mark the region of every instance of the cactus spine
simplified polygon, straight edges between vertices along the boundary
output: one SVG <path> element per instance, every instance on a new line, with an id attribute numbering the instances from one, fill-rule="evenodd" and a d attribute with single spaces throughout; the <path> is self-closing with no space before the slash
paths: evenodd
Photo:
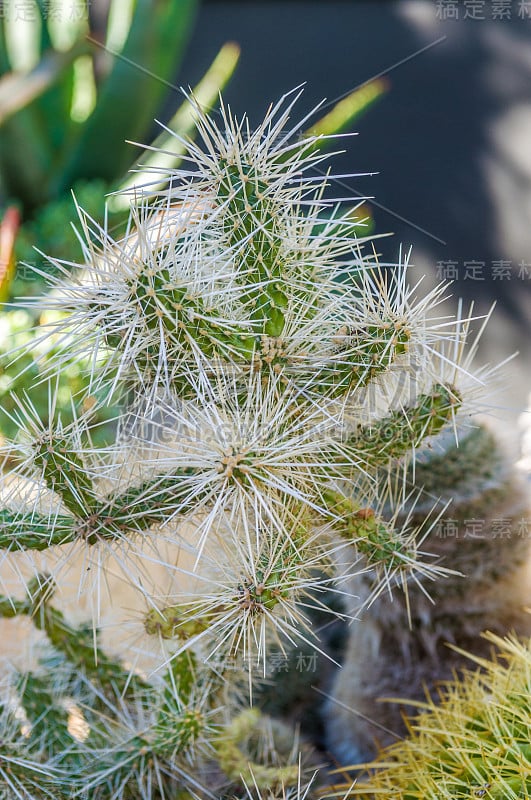
<path id="1" fill-rule="evenodd" d="M 377 760 L 368 766 L 369 774 L 337 794 L 342 797 L 358 797 L 370 800 L 383 796 L 393 796 L 407 800 L 434 798 L 457 800 L 480 798 L 487 800 L 514 800 L 531 797 L 531 684 L 531 653 L 529 641 L 522 642 L 513 637 L 502 638 L 487 633 L 484 643 L 497 648 L 496 658 L 492 660 L 469 656 L 481 670 L 467 671 L 462 681 L 449 682 L 439 689 L 438 704 L 433 700 L 411 704 L 419 710 L 419 715 L 408 721 L 408 737 L 380 753 Z"/>

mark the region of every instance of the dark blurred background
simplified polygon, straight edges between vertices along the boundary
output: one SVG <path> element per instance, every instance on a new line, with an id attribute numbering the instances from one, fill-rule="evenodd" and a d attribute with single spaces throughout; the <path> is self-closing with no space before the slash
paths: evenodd
<path id="1" fill-rule="evenodd" d="M 378 172 L 374 176 L 347 179 L 336 191 L 343 196 L 352 191 L 375 198 L 372 208 L 377 232 L 394 232 L 394 236 L 379 241 L 378 248 L 385 260 L 396 260 L 400 243 L 413 246 L 413 261 L 428 287 L 439 278 L 455 279 L 451 292 L 484 313 L 496 300 L 497 306 L 480 355 L 492 363 L 519 349 L 520 355 L 507 369 L 501 398 L 492 402 L 504 407 L 498 415 L 515 422 L 531 386 L 531 5 L 520 2 L 432 2 L 428 0 L 398 0 L 394 2 L 230 2 L 203 2 L 179 78 L 192 85 L 201 76 L 221 44 L 231 38 L 242 46 L 241 62 L 224 95 L 234 110 L 258 122 L 270 102 L 300 83 L 307 85 L 299 105 L 301 114 L 326 97 L 330 102 L 374 76 L 385 73 L 390 89 L 355 124 L 359 135 L 342 141 L 347 152 L 335 158 L 336 172 Z M 173 104 L 170 96 L 165 107 L 169 116 Z"/>

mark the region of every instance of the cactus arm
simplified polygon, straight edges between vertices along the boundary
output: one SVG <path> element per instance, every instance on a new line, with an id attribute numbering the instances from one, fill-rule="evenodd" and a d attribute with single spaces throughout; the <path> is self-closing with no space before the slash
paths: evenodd
<path id="1" fill-rule="evenodd" d="M 58 493 L 64 504 L 73 515 L 79 518 L 89 515 L 95 508 L 95 492 L 92 480 L 79 454 L 68 438 L 59 434 L 40 439 L 36 444 L 33 459 L 34 466 L 41 471 L 48 490 Z"/>
<path id="2" fill-rule="evenodd" d="M 48 604 L 34 599 L 30 613 L 36 627 L 45 632 L 51 644 L 66 656 L 70 662 L 98 684 L 112 689 L 120 694 L 140 688 L 145 690 L 148 686 L 143 679 L 125 669 L 118 663 L 104 653 L 94 640 L 94 633 L 92 627 L 82 628 L 74 628 L 67 623 L 62 613 Z"/>
<path id="3" fill-rule="evenodd" d="M 155 272 L 148 265 L 130 281 L 130 297 L 141 313 L 143 326 L 147 334 L 153 332 L 156 336 L 162 327 L 166 340 L 172 344 L 171 353 L 189 355 L 197 351 L 197 347 L 208 357 L 220 356 L 232 359 L 250 359 L 255 349 L 255 338 L 249 325 L 225 324 L 207 307 L 201 297 L 191 297 L 186 287 L 172 284 L 168 268 L 161 268 Z M 121 316 L 108 315 L 104 321 L 110 331 L 107 337 L 108 344 L 120 349 L 123 343 L 118 332 L 123 329 L 123 320 Z M 157 354 L 150 349 L 147 353 L 141 353 L 136 361 L 140 371 L 148 369 L 153 358 L 157 358 Z M 91 306 L 95 313 L 105 314 L 106 306 L 96 302 Z M 174 365 L 169 363 L 169 370 Z"/>
<path id="4" fill-rule="evenodd" d="M 72 518 L 65 516 L 39 516 L 35 514 L 23 514 L 6 510 L 0 510 L 0 550 L 14 549 L 42 551 L 52 547 L 69 543 L 76 540 L 75 524 Z"/>
<path id="5" fill-rule="evenodd" d="M 27 584 L 27 596 L 22 600 L 15 600 L 10 597 L 0 596 L 0 615 L 4 618 L 12 618 L 23 615 L 31 617 L 36 628 L 46 633 L 50 644 L 65 656 L 72 665 L 81 670 L 98 685 L 112 689 L 122 694 L 128 691 L 146 690 L 150 687 L 143 679 L 125 669 L 118 663 L 103 653 L 95 641 L 92 627 L 74 628 L 68 624 L 62 612 L 52 607 L 49 602 L 53 588 L 46 576 L 37 576 Z"/>
<path id="6" fill-rule="evenodd" d="M 368 566 L 382 568 L 391 571 L 403 565 L 408 558 L 414 557 L 415 552 L 409 537 L 401 536 L 394 526 L 385 520 L 371 509 L 361 505 L 354 500 L 330 489 L 324 489 L 322 497 L 331 515 L 333 515 L 332 530 L 344 540 L 351 542 L 364 557 Z"/>
<path id="7" fill-rule="evenodd" d="M 59 702 L 57 690 L 54 691 L 54 674 L 37 675 L 33 673 L 20 676 L 17 692 L 30 726 L 29 737 L 29 744 L 42 752 L 42 742 L 46 743 L 44 751 L 47 757 L 52 758 L 55 753 L 60 752 L 64 754 L 62 760 L 79 770 L 82 762 L 80 754 L 72 750 L 73 739 L 68 730 L 70 713 L 67 707 Z"/>
<path id="8" fill-rule="evenodd" d="M 365 387 L 380 374 L 384 373 L 394 362 L 397 356 L 401 355 L 406 351 L 411 335 L 405 326 L 399 321 L 390 319 L 380 325 L 372 325 L 358 331 L 340 333 L 336 338 L 340 348 L 339 353 L 324 366 L 318 369 L 319 380 L 317 385 L 330 396 L 340 396 L 352 391 Z"/>
<path id="9" fill-rule="evenodd" d="M 62 545 L 81 540 L 91 546 L 102 540 L 120 539 L 129 534 L 133 535 L 165 521 L 170 513 L 185 513 L 201 501 L 198 497 L 191 506 L 185 502 L 189 491 L 188 479 L 195 473 L 192 469 L 183 469 L 163 479 L 155 479 L 101 501 L 95 501 L 89 477 L 79 468 L 79 464 L 72 453 L 57 452 L 44 466 L 44 475 L 49 488 L 59 494 L 76 519 L 64 515 L 51 516 L 0 510 L 0 549 L 17 549 L 41 551 L 50 547 Z M 55 471 L 57 466 L 63 467 L 59 472 Z"/>
<path id="10" fill-rule="evenodd" d="M 461 404 L 460 395 L 452 385 L 435 384 L 431 392 L 420 395 L 413 406 L 394 411 L 386 417 L 368 426 L 361 426 L 357 432 L 349 437 L 346 449 L 357 462 L 362 462 L 373 467 L 385 466 L 390 460 L 404 457 L 423 442 L 425 438 L 436 435 L 454 416 Z"/>
<path id="11" fill-rule="evenodd" d="M 256 323 L 258 332 L 275 337 L 282 335 L 285 321 L 285 310 L 288 304 L 288 298 L 284 282 L 287 276 L 283 273 L 281 251 L 282 240 L 279 234 L 276 205 L 264 199 L 267 195 L 268 187 L 252 167 L 245 164 L 231 164 L 222 159 L 220 163 L 221 171 L 218 193 L 218 202 L 225 206 L 224 225 L 228 249 L 240 250 L 239 269 L 242 276 L 242 302 L 250 304 L 253 309 L 250 314 L 251 320 Z"/>

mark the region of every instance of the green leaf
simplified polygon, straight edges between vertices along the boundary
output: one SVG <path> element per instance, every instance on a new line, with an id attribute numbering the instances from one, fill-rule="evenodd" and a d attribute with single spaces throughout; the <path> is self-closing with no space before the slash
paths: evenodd
<path id="1" fill-rule="evenodd" d="M 0 173 L 3 187 L 8 199 L 16 199 L 21 202 L 26 214 L 48 199 L 49 170 L 51 153 L 47 142 L 41 134 L 34 109 L 24 108 L 4 123 L 0 128 Z"/>
<path id="2" fill-rule="evenodd" d="M 171 82 L 182 56 L 190 30 L 197 0 L 138 0 L 129 33 L 122 52 L 111 52 L 115 58 L 112 70 L 102 87 L 95 109 L 84 125 L 76 147 L 60 181 L 60 191 L 66 191 L 79 178 L 102 177 L 110 182 L 125 172 L 135 156 L 131 147 L 125 144 L 126 139 L 140 139 L 145 137 L 168 86 L 174 88 Z M 93 45 L 104 46 L 93 40 Z"/>
<path id="3" fill-rule="evenodd" d="M 307 130 L 305 136 L 333 136 L 350 127 L 352 123 L 365 113 L 371 105 L 388 91 L 388 82 L 383 78 L 377 78 L 364 84 L 334 104 L 331 110 Z M 319 147 L 323 149 L 324 142 L 320 142 Z"/>
<path id="4" fill-rule="evenodd" d="M 48 53 L 31 72 L 23 75 L 11 73 L 0 79 L 0 172 L 5 192 L 10 197 L 19 199 L 23 203 L 26 213 L 48 200 L 50 167 L 53 162 L 53 144 L 34 101 L 50 89 L 74 60 L 87 49 L 86 43 L 78 43 L 66 53 Z"/>
<path id="5" fill-rule="evenodd" d="M 62 76 L 65 69 L 80 55 L 89 49 L 85 42 L 79 42 L 67 52 L 61 53 L 51 51 L 45 54 L 37 66 L 27 74 L 12 72 L 0 78 L 0 125 L 19 111 L 28 106 L 39 97 L 49 90 Z"/>
<path id="6" fill-rule="evenodd" d="M 11 71 L 11 66 L 8 54 L 6 40 L 6 32 L 4 20 L 0 19 L 0 73 L 3 74 Z"/>

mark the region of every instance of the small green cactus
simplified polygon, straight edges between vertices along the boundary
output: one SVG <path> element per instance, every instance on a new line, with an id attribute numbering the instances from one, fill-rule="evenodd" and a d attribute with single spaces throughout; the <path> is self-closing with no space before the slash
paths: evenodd
<path id="1" fill-rule="evenodd" d="M 0 538 L 6 571 L 0 613 L 10 622 L 27 616 L 48 643 L 40 662 L 13 690 L 31 735 L 23 752 L 46 772 L 46 783 L 24 798 L 88 796 L 104 800 L 220 796 L 302 796 L 311 785 L 295 752 L 280 758 L 272 736 L 254 753 L 241 742 L 263 722 L 251 707 L 257 683 L 269 673 L 269 650 L 320 643 L 304 610 L 332 587 L 341 596 L 353 575 L 373 568 L 369 600 L 398 583 L 405 591 L 423 580 L 444 580 L 450 571 L 422 553 L 422 536 L 438 519 L 428 511 L 414 524 L 409 495 L 381 484 L 382 469 L 405 476 L 417 450 L 465 415 L 470 369 L 458 359 L 466 339 L 466 323 L 441 324 L 436 314 L 444 286 L 419 299 L 407 283 L 407 258 L 390 268 L 363 254 L 358 222 L 326 195 L 333 176 L 321 173 L 323 134 L 297 139 L 303 124 L 287 127 L 295 97 L 281 98 L 255 132 L 221 105 L 221 128 L 190 98 L 203 146 L 187 141 L 186 168 L 171 170 L 162 188 L 137 187 L 125 235 L 117 240 L 80 211 L 85 257 L 77 272 L 52 257 L 51 293 L 36 302 L 51 315 L 50 331 L 39 340 L 50 382 L 47 419 L 43 421 L 27 397 L 16 401 L 20 435 L 4 449 L 15 469 L 3 478 Z M 86 391 L 99 402 L 73 410 L 69 421 L 56 412 L 56 378 L 73 359 L 86 369 Z M 107 402 L 116 407 L 115 440 L 103 448 L 95 443 L 97 412 Z M 107 611 L 114 605 L 124 630 L 106 628 Z M 13 740 L 0 736 L 0 751 Z"/>

